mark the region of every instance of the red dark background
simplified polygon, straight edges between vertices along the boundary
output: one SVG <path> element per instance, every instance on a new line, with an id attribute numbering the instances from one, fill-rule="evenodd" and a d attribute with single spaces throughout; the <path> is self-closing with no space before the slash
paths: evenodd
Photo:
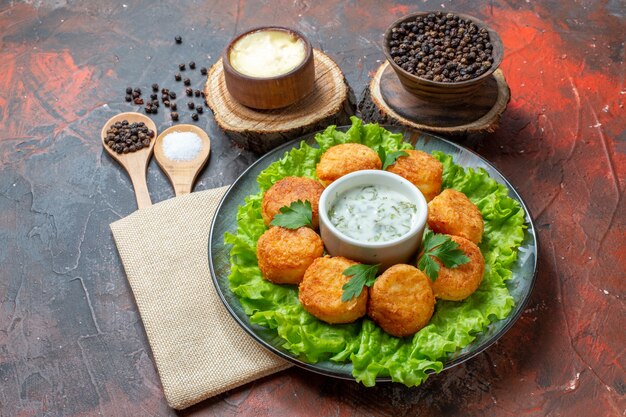
<path id="1" fill-rule="evenodd" d="M 505 44 L 504 71 L 513 97 L 497 131 L 467 144 L 491 161 L 511 180 L 530 206 L 540 238 L 540 268 L 532 298 L 519 322 L 495 345 L 472 361 L 432 377 L 418 389 L 383 383 L 369 390 L 355 383 L 330 379 L 294 368 L 213 398 L 178 414 L 230 416 L 359 415 L 436 416 L 445 415 L 624 416 L 626 384 L 624 371 L 626 270 L 626 210 L 624 196 L 626 173 L 626 91 L 625 74 L 626 4 L 618 0 L 576 2 L 564 1 L 423 1 L 409 4 L 376 1 L 154 2 L 145 0 L 72 2 L 46 0 L 23 3 L 0 1 L 0 416 L 63 415 L 159 416 L 177 414 L 167 407 L 151 357 L 149 346 L 108 227 L 110 223 L 136 210 L 131 181 L 103 151 L 98 136 L 104 121 L 118 112 L 138 109 L 124 102 L 125 86 L 141 86 L 146 98 L 152 82 L 171 87 L 178 63 L 195 60 L 199 67 L 212 65 L 229 39 L 245 29 L 264 24 L 281 24 L 301 30 L 312 43 L 337 61 L 358 98 L 382 59 L 381 38 L 384 29 L 400 15 L 419 10 L 452 10 L 473 15 L 495 27 Z M 258 156 L 233 146 L 206 112 L 198 122 L 212 137 L 212 158 L 199 179 L 196 191 L 230 183 Z M 153 160 L 147 179 L 154 203 L 174 196 L 171 187 Z M 162 110 L 153 118 L 161 130 L 169 125 L 168 113 Z M 194 86 L 202 86 L 199 70 L 190 73 Z M 183 36 L 183 45 L 174 45 L 175 34 Z"/>

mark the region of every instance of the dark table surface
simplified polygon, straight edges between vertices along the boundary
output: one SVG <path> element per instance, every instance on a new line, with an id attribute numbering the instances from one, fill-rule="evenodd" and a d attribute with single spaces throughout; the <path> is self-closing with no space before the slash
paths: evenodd
<path id="1" fill-rule="evenodd" d="M 418 389 L 387 383 L 368 389 L 354 383 L 326 378 L 298 369 L 289 370 L 215 397 L 179 414 L 184 415 L 325 415 L 463 416 L 501 415 L 561 416 L 624 415 L 626 385 L 624 372 L 626 269 L 626 165 L 625 2 L 618 0 L 574 2 L 566 1 L 422 2 L 418 3 L 303 1 L 263 2 L 205 1 L 153 2 L 145 0 L 71 2 L 46 0 L 0 4 L 0 416 L 63 415 L 159 416 L 176 414 L 165 402 L 146 337 L 108 226 L 137 209 L 132 188 L 126 174 L 103 152 L 98 135 L 104 122 L 115 113 L 138 109 L 124 102 L 125 86 L 141 86 L 146 96 L 152 82 L 171 87 L 178 63 L 195 60 L 199 67 L 212 65 L 229 39 L 244 29 L 263 24 L 277 23 L 297 28 L 338 63 L 358 97 L 382 59 L 381 33 L 397 17 L 416 10 L 454 10 L 474 15 L 492 25 L 500 33 L 506 49 L 502 67 L 513 97 L 497 131 L 467 144 L 498 166 L 528 202 L 538 229 L 541 247 L 539 274 L 530 302 L 520 320 L 498 343 L 474 359 L 430 379 Z M 196 187 L 196 191 L 230 183 L 258 156 L 237 148 L 218 130 L 209 111 L 198 122 L 212 137 L 212 156 Z M 148 184 L 154 203 L 174 196 L 171 187 L 153 159 L 148 172 Z M 166 111 L 153 117 L 160 131 L 169 125 Z M 193 85 L 202 85 L 198 69 L 192 74 Z M 185 39 L 181 46 L 174 45 L 173 37 L 179 34 Z"/>

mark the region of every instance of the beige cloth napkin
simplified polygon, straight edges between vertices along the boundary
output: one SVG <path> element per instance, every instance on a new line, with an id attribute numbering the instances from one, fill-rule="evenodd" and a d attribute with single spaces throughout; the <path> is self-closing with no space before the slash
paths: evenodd
<path id="1" fill-rule="evenodd" d="M 138 211 L 110 225 L 147 334 L 167 401 L 172 408 L 181 409 L 228 390 L 286 368 L 289 364 L 256 343 L 235 321 L 226 310 L 217 294 L 209 272 L 207 254 L 208 237 L 213 216 L 226 187 L 194 193 L 168 200 Z"/>

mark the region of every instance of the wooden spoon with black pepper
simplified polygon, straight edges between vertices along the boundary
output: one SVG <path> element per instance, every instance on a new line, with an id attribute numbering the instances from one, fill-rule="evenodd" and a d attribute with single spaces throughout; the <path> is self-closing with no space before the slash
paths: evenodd
<path id="1" fill-rule="evenodd" d="M 134 112 L 126 112 L 117 115 L 108 120 L 103 127 L 101 134 L 101 140 L 104 148 L 110 156 L 120 164 L 126 171 L 130 177 L 135 192 L 138 208 L 141 209 L 152 205 L 146 182 L 146 177 L 147 167 L 153 152 L 153 148 L 156 141 L 157 133 L 157 128 L 153 121 L 148 117 L 142 114 Z M 149 145 L 145 146 L 142 145 L 141 149 L 126 153 L 118 153 L 107 145 L 107 131 L 118 122 L 122 122 L 127 120 L 129 124 L 143 122 L 147 128 L 153 132 Z"/>

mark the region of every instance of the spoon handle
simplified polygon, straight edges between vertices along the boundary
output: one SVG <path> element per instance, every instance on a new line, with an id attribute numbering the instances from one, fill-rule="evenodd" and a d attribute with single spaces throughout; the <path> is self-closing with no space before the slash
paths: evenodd
<path id="1" fill-rule="evenodd" d="M 193 183 L 188 181 L 189 180 L 180 180 L 176 181 L 172 181 L 174 190 L 176 196 L 179 196 L 191 193 L 193 185 Z"/>
<path id="2" fill-rule="evenodd" d="M 146 208 L 152 205 L 150 196 L 148 190 L 146 179 L 145 175 L 132 175 L 131 178 L 136 197 L 138 209 Z"/>

